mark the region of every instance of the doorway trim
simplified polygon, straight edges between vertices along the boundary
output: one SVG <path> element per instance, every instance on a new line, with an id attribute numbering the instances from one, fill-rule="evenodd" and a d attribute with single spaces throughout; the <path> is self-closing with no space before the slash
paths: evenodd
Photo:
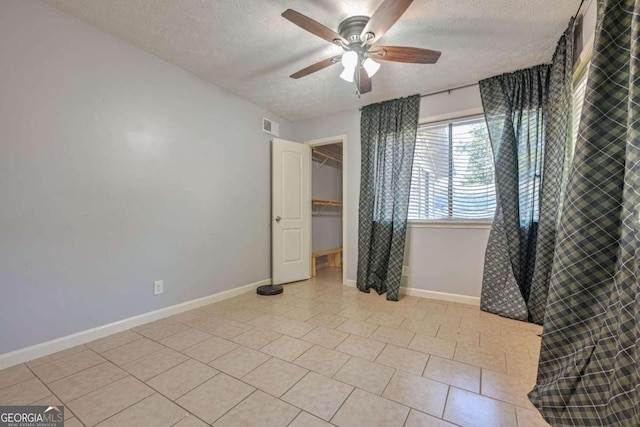
<path id="1" fill-rule="evenodd" d="M 342 143 L 342 246 L 343 250 L 342 255 L 342 282 L 345 286 L 347 282 L 347 266 L 349 261 L 347 248 L 348 244 L 347 239 L 347 210 L 348 206 L 347 187 L 347 170 L 348 166 L 347 157 L 347 135 L 338 135 L 329 137 L 304 141 L 303 143 L 308 145 L 311 147 L 315 147 L 339 143 Z M 310 174 L 312 174 L 313 166 L 310 170 Z M 313 180 L 311 176 L 309 180 Z"/>

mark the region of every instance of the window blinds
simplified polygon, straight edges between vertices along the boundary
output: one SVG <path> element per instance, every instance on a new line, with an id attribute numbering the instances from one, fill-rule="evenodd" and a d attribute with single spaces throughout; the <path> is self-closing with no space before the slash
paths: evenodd
<path id="1" fill-rule="evenodd" d="M 409 213 L 409 220 L 477 220 L 492 219 L 495 208 L 495 195 L 493 161 L 489 140 L 484 117 L 455 121 L 434 125 L 421 125 L 418 130 L 413 165 Z"/>

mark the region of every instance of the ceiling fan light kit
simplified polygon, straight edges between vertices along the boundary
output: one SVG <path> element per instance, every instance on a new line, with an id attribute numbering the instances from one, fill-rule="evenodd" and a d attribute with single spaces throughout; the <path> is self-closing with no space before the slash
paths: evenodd
<path id="1" fill-rule="evenodd" d="M 406 10 L 413 0 L 384 0 L 370 18 L 365 16 L 352 16 L 341 22 L 337 32 L 300 13 L 289 9 L 281 14 L 284 18 L 317 36 L 337 45 L 344 49 L 344 54 L 320 61 L 289 76 L 295 80 L 340 62 L 345 67 L 339 77 L 349 82 L 355 82 L 358 95 L 370 92 L 372 88 L 371 79 L 379 69 L 381 64 L 373 59 L 397 62 L 427 64 L 432 64 L 438 61 L 441 53 L 433 50 L 418 48 L 395 46 L 379 46 L 375 44 L 380 38 L 398 19 Z"/>
<path id="2" fill-rule="evenodd" d="M 355 81 L 354 80 L 355 68 L 344 68 L 343 72 L 340 74 L 340 78 L 341 78 L 346 81 L 351 83 Z"/>
<path id="3" fill-rule="evenodd" d="M 370 58 L 366 58 L 363 62 L 362 66 L 366 71 L 369 77 L 373 77 L 377 72 L 379 69 L 381 65 Z"/>
<path id="4" fill-rule="evenodd" d="M 359 57 L 358 59 L 358 54 L 354 51 L 347 51 L 342 55 L 341 62 L 345 69 L 351 68 L 354 69 L 358 63 Z"/>

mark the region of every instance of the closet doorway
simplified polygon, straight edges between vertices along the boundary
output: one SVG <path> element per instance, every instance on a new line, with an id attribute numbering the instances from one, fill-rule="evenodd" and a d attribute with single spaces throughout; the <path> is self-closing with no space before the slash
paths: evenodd
<path id="1" fill-rule="evenodd" d="M 311 276 L 321 279 L 342 280 L 342 284 L 346 284 L 346 266 L 347 262 L 346 247 L 346 135 L 306 141 L 311 148 L 312 154 L 311 174 L 312 200 L 312 237 Z"/>

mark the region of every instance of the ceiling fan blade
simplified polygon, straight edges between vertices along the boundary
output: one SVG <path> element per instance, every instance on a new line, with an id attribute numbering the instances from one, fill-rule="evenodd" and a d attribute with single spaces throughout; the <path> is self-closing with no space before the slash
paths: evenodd
<path id="1" fill-rule="evenodd" d="M 357 79 L 358 87 L 358 93 L 363 94 L 370 92 L 372 89 L 372 82 L 366 71 L 363 67 L 360 67 L 358 73 Z"/>
<path id="2" fill-rule="evenodd" d="M 346 43 L 346 40 L 336 32 L 314 20 L 298 12 L 288 8 L 281 16 L 305 30 L 323 39 L 333 43 L 336 38 Z"/>
<path id="3" fill-rule="evenodd" d="M 419 48 L 396 46 L 375 46 L 374 51 L 369 53 L 375 59 L 389 61 L 409 63 L 432 64 L 437 62 L 441 54 L 441 52 L 433 50 Z"/>
<path id="4" fill-rule="evenodd" d="M 413 0 L 384 0 L 371 17 L 362 32 L 361 35 L 362 40 L 365 40 L 365 35 L 368 33 L 373 33 L 375 37 L 368 42 L 374 43 L 395 23 L 411 4 Z"/>
<path id="5" fill-rule="evenodd" d="M 289 76 L 294 79 L 298 79 L 325 68 L 330 66 L 340 61 L 341 55 L 339 55 L 320 61 L 305 68 Z"/>

